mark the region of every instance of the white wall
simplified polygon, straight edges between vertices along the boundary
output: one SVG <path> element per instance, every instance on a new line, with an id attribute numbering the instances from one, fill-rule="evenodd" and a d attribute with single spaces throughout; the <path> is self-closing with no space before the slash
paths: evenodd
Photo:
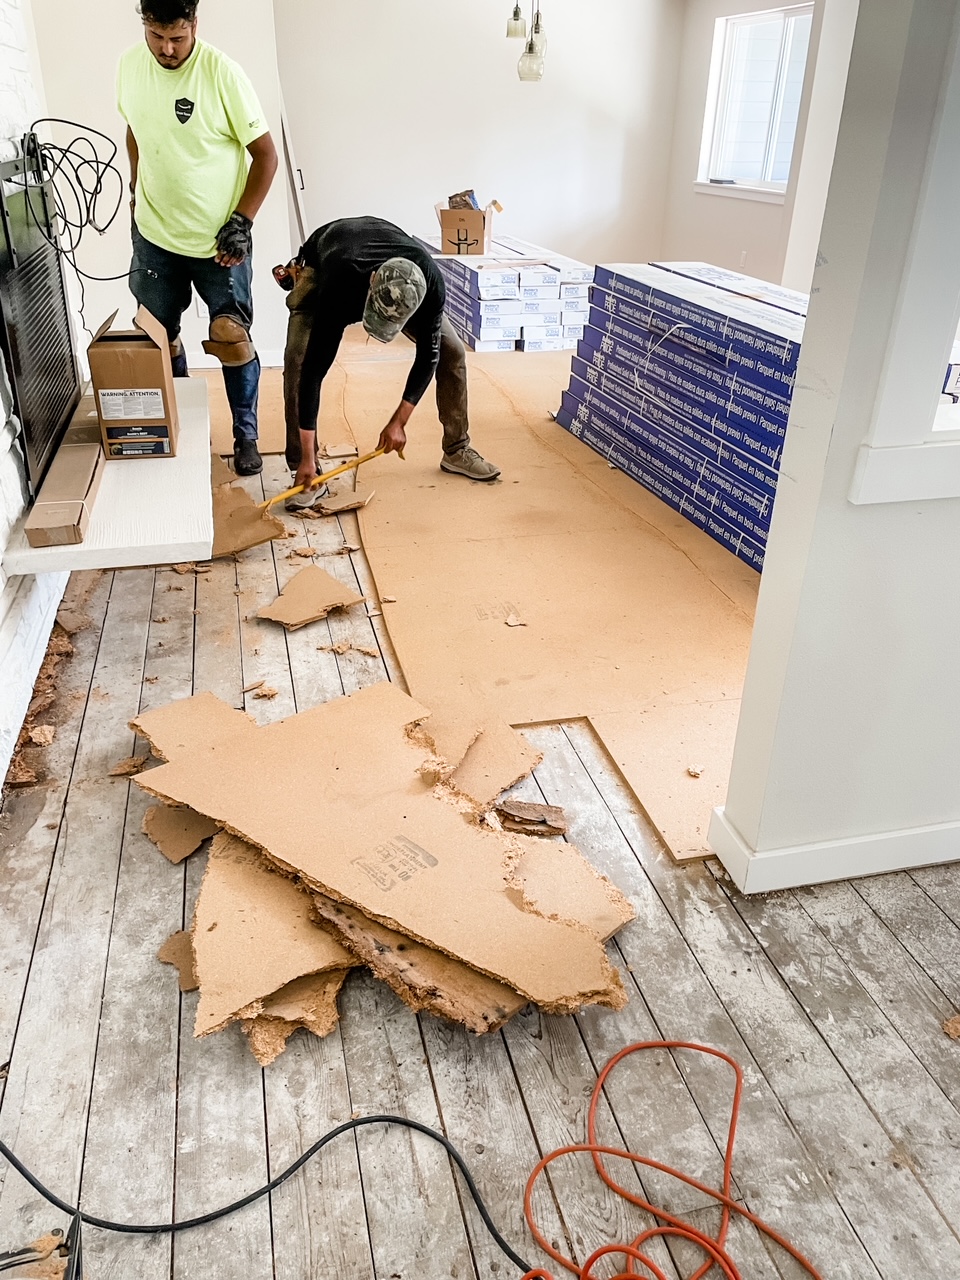
<path id="1" fill-rule="evenodd" d="M 386 217 L 414 233 L 437 229 L 433 205 L 455 191 L 472 186 L 483 201 L 496 197 L 505 207 L 498 229 L 592 261 L 640 259 L 656 255 L 660 244 L 682 14 L 682 0 L 551 0 L 543 6 L 549 44 L 545 78 L 538 84 L 521 84 L 515 68 L 524 46 L 504 36 L 512 0 L 421 0 L 415 5 L 389 0 L 318 3 L 314 0 L 275 0 L 281 78 L 298 163 L 305 173 L 307 214 L 312 228 L 336 217 L 370 214 Z"/>
<path id="2" fill-rule="evenodd" d="M 774 0 L 687 0 L 680 62 L 681 68 L 666 207 L 662 256 L 667 259 L 703 260 L 776 282 L 784 279 L 785 264 L 789 257 L 789 285 L 809 291 L 832 162 L 858 0 L 816 0 L 817 11 L 790 188 L 781 203 L 748 198 L 725 191 L 704 191 L 696 188 L 716 22 L 718 18 L 776 7 Z M 818 48 L 815 32 L 822 27 L 824 39 Z M 804 118 L 809 118 L 809 130 L 803 130 Z"/>
<path id="3" fill-rule="evenodd" d="M 94 4 L 69 3 L 64 0 L 32 0 L 39 58 L 47 91 L 48 114 L 91 125 L 110 136 L 119 147 L 118 161 L 127 184 L 128 172 L 124 143 L 125 127 L 115 105 L 114 72 L 118 55 L 144 36 L 134 0 L 99 0 Z M 279 149 L 280 115 L 272 0 L 201 0 L 199 35 L 239 62 L 254 83 Z M 291 256 L 285 182 L 281 173 L 255 225 L 255 338 L 264 364 L 281 364 L 286 321 L 283 297 L 271 278 L 270 266 Z M 92 275 L 107 276 L 128 270 L 130 257 L 129 217 L 125 200 L 118 219 L 105 236 L 87 231 L 78 264 Z M 110 284 L 87 283 L 86 323 L 94 330 L 116 307 L 127 321 L 135 305 L 124 280 Z M 192 307 L 185 316 L 184 337 L 192 364 L 210 364 L 199 344 L 206 335 L 206 324 Z M 56 130 L 57 141 L 64 141 L 64 131 Z"/>
<path id="4" fill-rule="evenodd" d="M 7 578 L 2 569 L 2 552 L 12 527 L 24 508 L 25 491 L 22 459 L 16 440 L 19 425 L 13 414 L 13 400 L 0 355 L 0 780 L 5 775 L 67 578 L 67 574 Z M 42 88 L 32 75 L 27 32 L 31 16 L 20 0 L 0 0 L 0 158 L 7 159 L 16 154 L 14 142 L 41 110 Z"/>

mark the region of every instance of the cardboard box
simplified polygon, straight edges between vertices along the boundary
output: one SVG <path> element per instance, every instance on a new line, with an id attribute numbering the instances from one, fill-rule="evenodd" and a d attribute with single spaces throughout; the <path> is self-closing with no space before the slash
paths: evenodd
<path id="1" fill-rule="evenodd" d="M 25 522 L 25 533 L 30 547 L 74 545 L 82 542 L 88 528 L 92 509 L 102 477 L 105 461 L 101 446 L 98 442 L 81 444 L 62 444 L 55 455 L 34 505 Z"/>
<path id="2" fill-rule="evenodd" d="M 104 452 L 111 458 L 156 456 L 175 457 L 179 426 L 168 340 L 165 328 L 142 306 L 137 312 L 134 330 L 119 330 L 111 328 L 116 312 L 100 327 L 88 349 L 92 383 L 100 425 Z"/>
<path id="3" fill-rule="evenodd" d="M 560 282 L 559 273 L 555 267 L 545 264 L 535 264 L 528 266 L 521 266 L 519 283 L 521 287 L 542 286 L 559 286 Z"/>
<path id="4" fill-rule="evenodd" d="M 99 419 L 92 390 L 88 388 L 84 393 L 69 423 L 62 442 L 64 444 L 94 444 L 101 445 L 101 433 Z"/>
<path id="5" fill-rule="evenodd" d="M 528 286 L 520 286 L 520 297 L 525 300 L 552 301 L 559 304 L 560 295 L 559 291 L 560 287 L 558 283 L 550 285 Z"/>
<path id="6" fill-rule="evenodd" d="M 484 255 L 490 252 L 493 230 L 493 219 L 495 206 L 491 204 L 482 210 L 468 209 L 444 209 L 438 206 L 437 211 L 441 229 L 441 251 L 443 255 L 464 256 Z"/>

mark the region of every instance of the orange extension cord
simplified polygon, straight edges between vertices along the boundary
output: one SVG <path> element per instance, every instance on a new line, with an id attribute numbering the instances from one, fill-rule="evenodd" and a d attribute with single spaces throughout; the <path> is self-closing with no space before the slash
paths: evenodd
<path id="1" fill-rule="evenodd" d="M 637 1280 L 636 1263 L 640 1263 L 654 1280 L 670 1280 L 663 1271 L 641 1248 L 650 1238 L 671 1237 L 688 1241 L 700 1247 L 707 1258 L 689 1280 L 702 1280 L 715 1265 L 726 1280 L 745 1280 L 725 1244 L 732 1213 L 743 1217 L 794 1258 L 813 1280 L 823 1280 L 812 1264 L 778 1232 L 731 1198 L 733 1152 L 743 1089 L 743 1073 L 734 1059 L 719 1050 L 699 1044 L 674 1041 L 651 1041 L 632 1044 L 616 1054 L 604 1067 L 594 1088 L 588 1115 L 588 1143 L 562 1147 L 542 1158 L 529 1178 L 524 1195 L 524 1212 L 531 1231 L 539 1246 L 562 1267 L 582 1280 L 598 1280 L 594 1268 L 603 1257 L 620 1255 L 627 1259 L 626 1270 L 618 1273 L 612 1280 Z M 640 1051 L 680 1049 L 710 1055 L 730 1065 L 736 1078 L 723 1170 L 722 1191 L 710 1188 L 696 1179 L 655 1159 L 596 1143 L 596 1112 L 607 1077 L 624 1058 Z M 589 1153 L 601 1180 L 618 1195 L 667 1225 L 653 1227 L 641 1233 L 630 1243 L 599 1247 L 580 1267 L 554 1249 L 535 1223 L 532 1202 L 534 1187 L 541 1174 L 555 1159 L 577 1153 Z M 719 1231 L 715 1239 L 621 1186 L 605 1169 L 602 1156 L 616 1157 L 663 1172 L 706 1194 L 724 1207 Z M 555 1280 L 550 1272 L 538 1268 L 527 1272 L 522 1280 Z"/>

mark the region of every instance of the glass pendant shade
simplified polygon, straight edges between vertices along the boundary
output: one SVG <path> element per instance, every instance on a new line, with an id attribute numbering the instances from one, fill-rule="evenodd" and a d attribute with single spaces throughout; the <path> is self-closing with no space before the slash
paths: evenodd
<path id="1" fill-rule="evenodd" d="M 536 51 L 541 57 L 545 56 L 547 49 L 547 38 L 540 14 L 539 9 L 536 12 L 532 27 L 531 36 Z"/>
<path id="2" fill-rule="evenodd" d="M 542 79 L 544 71 L 544 59 L 542 54 L 537 51 L 533 36 L 527 43 L 525 51 L 518 62 L 518 71 L 520 80 L 526 82 L 537 82 Z"/>
<path id="3" fill-rule="evenodd" d="M 507 38 L 515 38 L 526 39 L 527 31 L 526 22 L 521 13 L 520 5 L 516 3 L 512 17 L 508 20 L 507 27 Z"/>

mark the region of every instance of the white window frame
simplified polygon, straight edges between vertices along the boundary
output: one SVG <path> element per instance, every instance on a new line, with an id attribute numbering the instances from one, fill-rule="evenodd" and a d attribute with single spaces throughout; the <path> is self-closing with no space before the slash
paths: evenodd
<path id="1" fill-rule="evenodd" d="M 722 182 L 714 180 L 721 176 L 715 172 L 722 139 L 722 128 L 731 86 L 731 58 L 734 32 L 740 27 L 770 20 L 772 16 L 797 17 L 805 14 L 814 15 L 814 3 L 803 3 L 719 18 L 716 22 L 697 180 L 695 186 L 697 190 L 745 198 L 782 202 L 787 188 L 787 181 L 759 180 L 748 182 L 735 180 Z M 782 42 L 773 107 L 768 124 L 764 170 L 768 170 L 777 131 L 775 126 L 782 112 L 789 44 L 786 39 Z"/>

